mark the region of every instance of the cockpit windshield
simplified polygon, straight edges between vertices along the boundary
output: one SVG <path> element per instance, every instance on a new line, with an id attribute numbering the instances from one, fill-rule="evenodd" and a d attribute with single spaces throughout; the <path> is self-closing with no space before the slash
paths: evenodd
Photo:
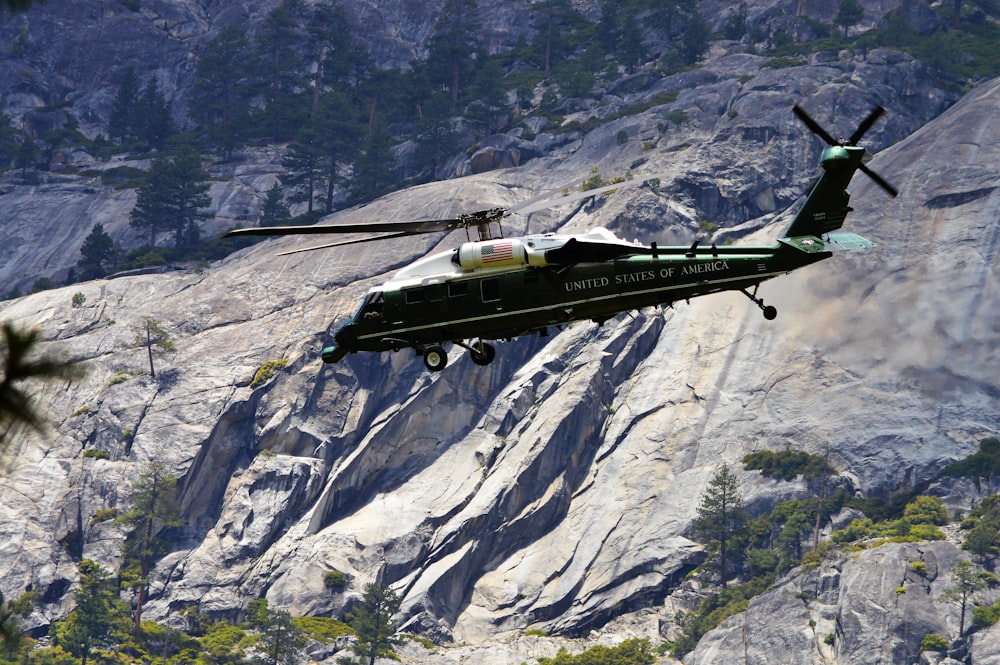
<path id="1" fill-rule="evenodd" d="M 384 299 L 382 291 L 374 291 L 367 294 L 358 309 L 353 318 L 356 321 L 370 320 L 383 317 Z"/>

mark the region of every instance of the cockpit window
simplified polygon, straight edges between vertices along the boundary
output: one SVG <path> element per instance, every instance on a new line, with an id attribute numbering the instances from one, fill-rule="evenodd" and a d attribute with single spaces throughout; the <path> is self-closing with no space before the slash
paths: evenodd
<path id="1" fill-rule="evenodd" d="M 376 291 L 367 295 L 361 304 L 354 317 L 356 320 L 377 318 L 382 316 L 384 308 L 384 299 L 382 291 Z"/>

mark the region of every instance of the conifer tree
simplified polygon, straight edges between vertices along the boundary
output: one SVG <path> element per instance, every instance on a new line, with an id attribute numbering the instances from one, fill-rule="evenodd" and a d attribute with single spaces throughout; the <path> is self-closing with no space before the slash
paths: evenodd
<path id="1" fill-rule="evenodd" d="M 109 572 L 92 560 L 84 559 L 79 563 L 80 587 L 75 596 L 76 606 L 69 614 L 66 620 L 55 626 L 54 642 L 80 660 L 80 665 L 86 665 L 92 649 L 106 647 L 116 644 L 127 633 L 128 619 L 128 609 L 118 596 L 115 584 Z"/>
<path id="2" fill-rule="evenodd" d="M 108 134 L 111 139 L 116 140 L 120 143 L 135 137 L 136 106 L 138 102 L 139 92 L 138 78 L 134 67 L 129 64 L 124 73 L 123 78 L 119 85 L 113 104 L 109 119 Z"/>
<path id="3" fill-rule="evenodd" d="M 147 351 L 151 377 L 156 378 L 154 363 L 154 358 L 169 353 L 175 352 L 176 348 L 168 333 L 157 319 L 149 316 L 144 316 L 142 325 L 134 330 L 133 345 L 146 347 Z"/>
<path id="4" fill-rule="evenodd" d="M 266 665 L 295 665 L 299 659 L 299 652 L 305 644 L 305 635 L 293 622 L 290 614 L 284 610 L 270 610 L 266 599 L 257 599 L 248 605 L 248 618 L 260 631 L 260 641 L 257 646 L 264 653 Z"/>
<path id="5" fill-rule="evenodd" d="M 362 660 L 367 659 L 368 665 L 374 665 L 376 658 L 396 658 L 392 649 L 399 641 L 393 637 L 395 630 L 391 617 L 399 610 L 400 599 L 389 586 L 380 584 L 367 584 L 364 588 L 363 601 L 349 613 L 348 622 L 357 634 L 358 642 L 352 649 Z"/>
<path id="6" fill-rule="evenodd" d="M 959 638 L 964 638 L 966 611 L 975 594 L 982 590 L 986 585 L 979 573 L 975 569 L 970 561 L 963 560 L 956 563 L 951 572 L 951 578 L 953 585 L 945 590 L 941 597 L 959 606 L 960 617 Z"/>
<path id="7" fill-rule="evenodd" d="M 201 156 L 191 145 L 183 145 L 172 158 L 160 157 L 153 160 L 146 182 L 138 191 L 136 204 L 130 215 L 132 226 L 148 229 L 150 235 L 149 244 L 154 245 L 158 233 L 172 230 L 177 249 L 197 241 L 200 235 L 198 221 L 206 215 L 201 211 L 210 205 L 208 176 L 201 167 Z"/>
<path id="8" fill-rule="evenodd" d="M 98 223 L 93 226 L 91 231 L 85 239 L 80 251 L 83 257 L 76 264 L 81 269 L 80 278 L 86 280 L 100 278 L 107 274 L 108 265 L 114 261 L 116 254 L 116 250 L 114 242 L 109 234 L 105 232 L 102 224 Z"/>
<path id="9" fill-rule="evenodd" d="M 316 143 L 319 160 L 320 179 L 326 189 L 323 195 L 325 213 L 331 213 L 334 209 L 334 195 L 336 186 L 340 178 L 338 170 L 341 164 L 349 163 L 359 156 L 359 144 L 364 134 L 364 127 L 358 119 L 357 109 L 346 95 L 336 92 L 324 94 L 314 123 L 317 131 Z M 393 157 L 383 154 L 391 163 Z"/>
<path id="10" fill-rule="evenodd" d="M 586 25 L 586 20 L 573 6 L 569 0 L 540 0 L 529 7 L 531 24 L 538 31 L 532 46 L 539 51 L 542 64 L 542 77 L 550 78 L 553 69 L 562 59 L 575 52 L 580 30 Z M 606 12 L 608 16 L 613 16 L 619 3 L 613 0 L 602 3 L 602 12 Z"/>
<path id="11" fill-rule="evenodd" d="M 698 538 L 718 551 L 718 568 L 721 585 L 725 588 L 730 572 L 730 565 L 732 557 L 731 545 L 736 541 L 746 520 L 747 515 L 739 489 L 737 477 L 730 470 L 728 466 L 724 464 L 710 481 L 697 509 L 697 516 L 694 522 L 694 528 Z"/>
<path id="12" fill-rule="evenodd" d="M 284 201 L 282 188 L 280 182 L 275 182 L 268 191 L 262 205 L 259 220 L 259 226 L 274 226 L 281 225 L 287 222 L 290 217 L 290 211 L 288 206 Z"/>
<path id="13" fill-rule="evenodd" d="M 295 124 L 293 98 L 295 89 L 301 85 L 303 72 L 300 54 L 295 46 L 302 43 L 301 34 L 301 21 L 305 14 L 305 6 L 302 0 L 283 0 L 281 4 L 270 11 L 261 25 L 254 44 L 259 83 L 265 102 L 265 115 L 271 138 L 276 141 L 288 139 Z"/>
<path id="14" fill-rule="evenodd" d="M 297 140 L 290 144 L 287 151 L 281 161 L 282 165 L 287 171 L 283 178 L 291 193 L 289 200 L 294 203 L 306 202 L 307 206 L 306 215 L 312 215 L 314 206 L 315 193 L 321 173 L 321 168 L 318 143 L 319 139 L 313 127 L 307 126 L 300 131 Z"/>
<path id="15" fill-rule="evenodd" d="M 21 634 L 21 630 L 14 613 L 11 603 L 5 601 L 2 591 L 0 591 L 0 646 L 5 650 L 13 652 L 20 643 Z"/>
<path id="16" fill-rule="evenodd" d="M 428 44 L 428 70 L 433 83 L 439 83 L 447 87 L 449 92 L 449 113 L 453 114 L 457 111 L 461 86 L 472 84 L 478 46 L 478 33 L 481 28 L 478 12 L 478 6 L 475 0 L 446 0 L 440 17 L 434 27 L 434 33 Z"/>
<path id="17" fill-rule="evenodd" d="M 116 523 L 130 527 L 130 532 L 123 545 L 123 585 L 136 589 L 133 629 L 134 635 L 139 636 L 143 607 L 148 593 L 149 575 L 156 561 L 171 549 L 170 542 L 162 536 L 163 530 L 180 525 L 180 508 L 176 496 L 177 477 L 167 472 L 166 468 L 159 462 L 152 462 L 140 474 L 133 485 L 132 508 L 116 519 Z"/>
<path id="18" fill-rule="evenodd" d="M 164 146 L 166 139 L 176 132 L 167 102 L 155 78 L 150 78 L 135 104 L 133 128 L 137 138 L 150 147 L 160 149 Z"/>
<path id="19" fill-rule="evenodd" d="M 864 14 L 864 10 L 858 0 L 841 0 L 838 6 L 838 10 L 834 20 L 835 24 L 842 27 L 844 32 L 844 37 L 848 38 L 848 31 L 850 27 L 860 22 Z"/>
<path id="20" fill-rule="evenodd" d="M 222 28 L 218 34 L 206 43 L 205 51 L 199 60 L 191 93 L 191 114 L 193 119 L 205 125 L 212 143 L 224 152 L 226 159 L 230 159 L 233 151 L 249 134 L 249 107 L 252 94 L 252 73 L 250 65 L 250 43 L 241 27 L 229 25 Z"/>
<path id="21" fill-rule="evenodd" d="M 394 181 L 394 172 L 396 160 L 391 148 L 391 139 L 385 126 L 377 120 L 368 135 L 363 149 L 355 164 L 353 183 L 354 187 L 353 198 L 357 201 L 364 201 L 374 199 L 390 190 Z"/>

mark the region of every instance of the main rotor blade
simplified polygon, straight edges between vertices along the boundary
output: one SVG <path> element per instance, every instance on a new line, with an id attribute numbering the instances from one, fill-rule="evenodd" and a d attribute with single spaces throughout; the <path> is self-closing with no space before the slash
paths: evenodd
<path id="1" fill-rule="evenodd" d="M 862 122 L 848 140 L 849 145 L 855 146 L 863 136 L 885 112 L 884 108 L 880 106 L 876 106 L 873 110 Z"/>
<path id="2" fill-rule="evenodd" d="M 880 187 L 887 192 L 890 196 L 895 197 L 899 194 L 897 189 L 883 178 L 864 164 L 860 164 L 859 169 L 867 175 Z"/>
<path id="3" fill-rule="evenodd" d="M 812 132 L 820 137 L 829 145 L 834 146 L 840 144 L 833 137 L 814 120 L 808 114 L 803 108 L 796 104 L 793 108 L 793 112 Z"/>
<path id="4" fill-rule="evenodd" d="M 276 256 L 283 256 L 310 251 L 340 246 L 363 243 L 368 242 L 414 235 L 418 234 L 405 232 L 390 234 L 336 242 L 315 246 L 285 251 L 277 253 Z"/>
<path id="5" fill-rule="evenodd" d="M 410 234 L 427 233 L 452 230 L 464 226 L 463 220 L 457 219 L 386 222 L 346 224 L 324 224 L 293 226 L 261 227 L 252 227 L 232 230 L 223 235 L 224 237 L 313 234 L 381 233 L 397 233 Z"/>

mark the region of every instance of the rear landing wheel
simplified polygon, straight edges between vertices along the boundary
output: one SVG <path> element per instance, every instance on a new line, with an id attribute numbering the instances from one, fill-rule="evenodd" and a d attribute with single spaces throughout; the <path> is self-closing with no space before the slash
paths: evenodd
<path id="1" fill-rule="evenodd" d="M 446 351 L 440 346 L 435 345 L 427 348 L 424 352 L 423 358 L 425 366 L 431 371 L 435 372 L 440 371 L 446 367 L 448 359 Z"/>
<path id="2" fill-rule="evenodd" d="M 470 356 L 477 365 L 485 366 L 490 364 L 494 360 L 496 353 L 495 348 L 490 344 L 484 342 L 480 342 L 470 346 Z"/>
<path id="3" fill-rule="evenodd" d="M 777 309 L 773 306 L 764 306 L 762 309 L 764 318 L 767 320 L 774 320 L 777 315 Z"/>

